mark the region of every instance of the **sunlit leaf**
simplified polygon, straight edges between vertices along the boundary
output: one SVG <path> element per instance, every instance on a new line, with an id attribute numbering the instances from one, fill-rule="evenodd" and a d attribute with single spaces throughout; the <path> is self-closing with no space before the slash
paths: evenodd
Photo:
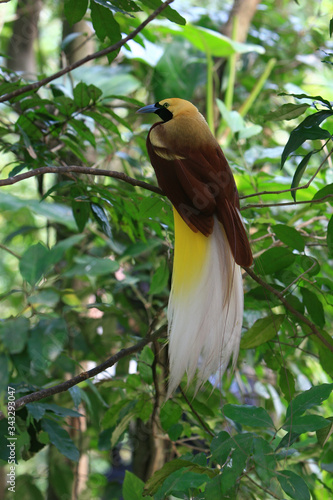
<path id="1" fill-rule="evenodd" d="M 288 103 L 281 106 L 276 110 L 269 113 L 264 116 L 265 120 L 277 121 L 282 120 L 290 120 L 296 118 L 305 112 L 309 108 L 309 104 L 296 104 Z"/>
<path id="2" fill-rule="evenodd" d="M 264 52 L 264 48 L 258 45 L 247 44 L 234 41 L 216 31 L 198 26 L 188 24 L 185 26 L 180 28 L 176 27 L 171 28 L 163 26 L 159 26 L 155 29 L 166 34 L 172 34 L 175 36 L 180 36 L 185 38 L 191 42 L 196 48 L 205 53 L 208 53 L 212 56 L 221 57 L 225 57 L 235 53 L 240 53 L 255 52 L 262 53 Z"/>
<path id="3" fill-rule="evenodd" d="M 305 244 L 304 238 L 301 235 L 296 229 L 287 225 L 279 224 L 272 227 L 272 229 L 278 239 L 290 247 L 297 250 L 301 252 L 304 250 Z"/>
<path id="4" fill-rule="evenodd" d="M 296 256 L 289 250 L 285 248 L 281 247 L 276 247 L 267 250 L 259 257 L 255 261 L 255 271 L 263 275 L 268 274 L 273 274 L 292 265 L 295 260 Z"/>

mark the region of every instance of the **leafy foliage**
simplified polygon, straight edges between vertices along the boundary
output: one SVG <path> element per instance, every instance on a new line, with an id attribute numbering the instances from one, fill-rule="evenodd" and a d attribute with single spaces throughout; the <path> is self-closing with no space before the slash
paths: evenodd
<path id="1" fill-rule="evenodd" d="M 12 73 L 2 60 L 0 94 L 17 93 L 0 105 L 1 190 L 0 371 L 1 405 L 0 464 L 8 467 L 8 430 L 7 397 L 24 398 L 16 410 L 16 493 L 27 498 L 65 498 L 78 485 L 77 498 L 163 499 L 167 497 L 208 499 L 235 498 L 332 498 L 332 439 L 333 340 L 331 331 L 333 282 L 331 261 L 333 244 L 332 189 L 332 61 L 328 49 L 329 3 L 322 2 L 325 15 L 314 18 L 312 2 L 276 5 L 265 1 L 252 20 L 248 43 L 241 44 L 220 34 L 221 19 L 208 8 L 185 7 L 181 13 L 169 6 L 160 14 L 165 20 L 149 24 L 125 47 L 71 72 L 71 76 L 53 80 L 39 89 L 25 91 L 26 75 Z M 173 223 L 170 203 L 154 189 L 155 179 L 144 148 L 148 126 L 135 113 L 137 107 L 175 94 L 193 101 L 205 113 L 233 168 L 241 198 L 242 210 L 255 254 L 254 279 L 244 275 L 245 299 L 244 329 L 236 372 L 229 371 L 220 381 L 218 375 L 197 394 L 184 383 L 170 401 L 164 401 L 167 370 L 165 331 L 172 258 Z M 70 26 L 84 19 L 92 24 L 95 50 L 110 46 L 139 26 L 139 22 L 162 4 L 159 0 L 99 0 L 83 1 L 66 0 L 60 3 Z M 49 76 L 58 63 L 58 53 L 52 55 L 50 32 L 62 22 L 46 3 L 40 23 L 39 78 Z M 1 52 L 5 55 L 13 30 L 9 15 L 0 38 Z M 221 83 L 212 65 L 223 56 L 228 68 Z M 90 458 L 83 485 L 78 477 L 77 463 Z M 76 34 L 66 40 L 57 39 L 54 47 L 67 53 Z M 117 362 L 110 372 L 102 365 L 90 371 L 112 355 Z M 325 53 L 324 63 L 314 51 L 319 45 Z M 302 30 L 311 15 L 313 30 Z M 147 334 L 154 335 L 152 342 L 140 343 Z M 44 166 L 43 176 L 28 177 Z M 71 167 L 90 167 L 79 173 Z M 42 482 L 35 471 L 43 469 Z M 233 85 L 232 68 L 238 71 Z M 130 179 L 148 184 L 123 182 Z"/>

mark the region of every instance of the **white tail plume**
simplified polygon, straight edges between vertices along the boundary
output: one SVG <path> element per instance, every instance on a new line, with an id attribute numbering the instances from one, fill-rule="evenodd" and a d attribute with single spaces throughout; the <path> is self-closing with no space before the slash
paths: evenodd
<path id="1" fill-rule="evenodd" d="M 172 287 L 168 307 L 170 375 L 168 390 L 168 397 L 172 394 L 179 384 L 184 373 L 187 372 L 189 383 L 193 378 L 198 367 L 197 389 L 212 375 L 219 372 L 222 376 L 232 355 L 235 366 L 239 350 L 243 313 L 243 290 L 241 269 L 235 262 L 223 227 L 215 217 L 213 233 L 208 237 L 192 231 L 174 209 L 176 241 Z"/>

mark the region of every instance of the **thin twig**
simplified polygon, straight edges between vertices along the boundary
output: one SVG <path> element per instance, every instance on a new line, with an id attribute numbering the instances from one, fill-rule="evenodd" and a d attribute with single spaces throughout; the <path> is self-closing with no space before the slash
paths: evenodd
<path id="1" fill-rule="evenodd" d="M 88 379 L 93 377 L 116 364 L 121 359 L 127 356 L 140 351 L 149 343 L 154 341 L 162 335 L 161 329 L 160 329 L 151 335 L 148 335 L 136 344 L 127 348 L 122 349 L 102 363 L 98 365 L 90 370 L 82 372 L 72 378 L 54 386 L 34 392 L 20 398 L 15 401 L 15 410 L 31 402 L 35 402 L 53 395 L 66 391 L 72 387 Z M 0 411 L 0 420 L 6 417 L 4 414 Z"/>
<path id="2" fill-rule="evenodd" d="M 313 323 L 301 313 L 291 306 L 281 293 L 276 290 L 270 285 L 263 280 L 258 276 L 249 268 L 245 268 L 246 271 L 252 278 L 255 281 L 270 292 L 274 294 L 287 309 L 302 322 L 306 324 L 311 330 L 313 334 L 317 336 L 322 343 L 333 353 L 333 345 L 329 342 L 326 339 L 318 330 L 315 324 Z"/>
<path id="3" fill-rule="evenodd" d="M 308 200 L 296 202 L 273 203 L 269 204 L 252 204 L 241 207 L 241 210 L 246 210 L 252 208 L 262 208 L 273 207 L 290 206 L 306 204 L 311 204 L 320 203 L 328 199 L 333 197 L 333 194 L 329 194 L 319 199 L 313 200 Z"/>
<path id="4" fill-rule="evenodd" d="M 283 295 L 285 295 L 288 289 L 292 287 L 295 284 L 304 276 L 312 270 L 317 264 L 317 263 L 314 259 L 314 261 L 310 268 L 309 268 L 302 273 L 293 280 L 281 293 Z"/>
<path id="5" fill-rule="evenodd" d="M 167 7 L 175 0 L 167 0 L 159 6 L 152 14 L 127 36 L 111 46 L 87 56 L 66 67 L 50 76 L 33 83 L 20 88 L 14 91 L 8 93 L 0 97 L 0 102 L 4 102 L 30 91 L 38 90 L 38 89 L 56 79 L 85 64 L 90 61 L 103 56 L 107 55 L 112 52 L 118 50 L 130 40 L 134 38 L 140 32 L 154 19 Z"/>
<path id="6" fill-rule="evenodd" d="M 18 259 L 21 259 L 21 256 L 16 253 L 4 245 L 2 244 L 0 244 L 0 249 L 2 249 L 7 252 L 9 253 Z"/>
<path id="7" fill-rule="evenodd" d="M 121 172 L 105 170 L 106 169 L 98 169 L 90 167 L 86 167 L 71 165 L 72 166 L 60 167 L 40 167 L 15 176 L 0 180 L 0 186 L 12 185 L 23 180 L 48 173 L 64 174 L 73 172 L 90 175 L 110 177 L 126 182 L 134 186 L 141 187 L 145 189 L 161 195 L 163 194 L 160 188 L 142 181 L 132 178 Z"/>
<path id="8" fill-rule="evenodd" d="M 250 481 L 258 488 L 264 491 L 270 495 L 274 498 L 281 500 L 281 497 L 277 496 L 275 493 L 268 489 L 263 486 L 255 481 L 246 473 L 243 475 Z"/>
<path id="9" fill-rule="evenodd" d="M 283 345 L 297 349 L 317 359 L 319 359 L 319 356 L 310 351 L 307 351 L 307 350 L 300 347 L 298 346 L 300 345 L 291 344 L 287 342 L 283 342 L 279 340 L 275 340 L 273 339 L 269 341 L 280 345 Z"/>
<path id="10" fill-rule="evenodd" d="M 179 386 L 179 388 L 186 402 L 190 408 L 193 413 L 196 417 L 199 422 L 206 431 L 209 434 L 213 437 L 215 437 L 215 433 L 210 429 L 201 417 L 193 407 L 193 406 L 187 397 L 181 386 Z"/>

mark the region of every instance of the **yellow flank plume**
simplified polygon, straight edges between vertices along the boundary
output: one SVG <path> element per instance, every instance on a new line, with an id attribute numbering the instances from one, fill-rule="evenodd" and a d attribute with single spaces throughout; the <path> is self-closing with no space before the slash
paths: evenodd
<path id="1" fill-rule="evenodd" d="M 175 238 L 175 244 L 173 270 L 173 281 L 172 285 L 175 298 L 180 294 L 191 291 L 197 284 L 201 276 L 207 261 L 207 253 L 209 249 L 210 239 L 199 232 L 196 233 L 192 231 L 174 208 Z"/>

